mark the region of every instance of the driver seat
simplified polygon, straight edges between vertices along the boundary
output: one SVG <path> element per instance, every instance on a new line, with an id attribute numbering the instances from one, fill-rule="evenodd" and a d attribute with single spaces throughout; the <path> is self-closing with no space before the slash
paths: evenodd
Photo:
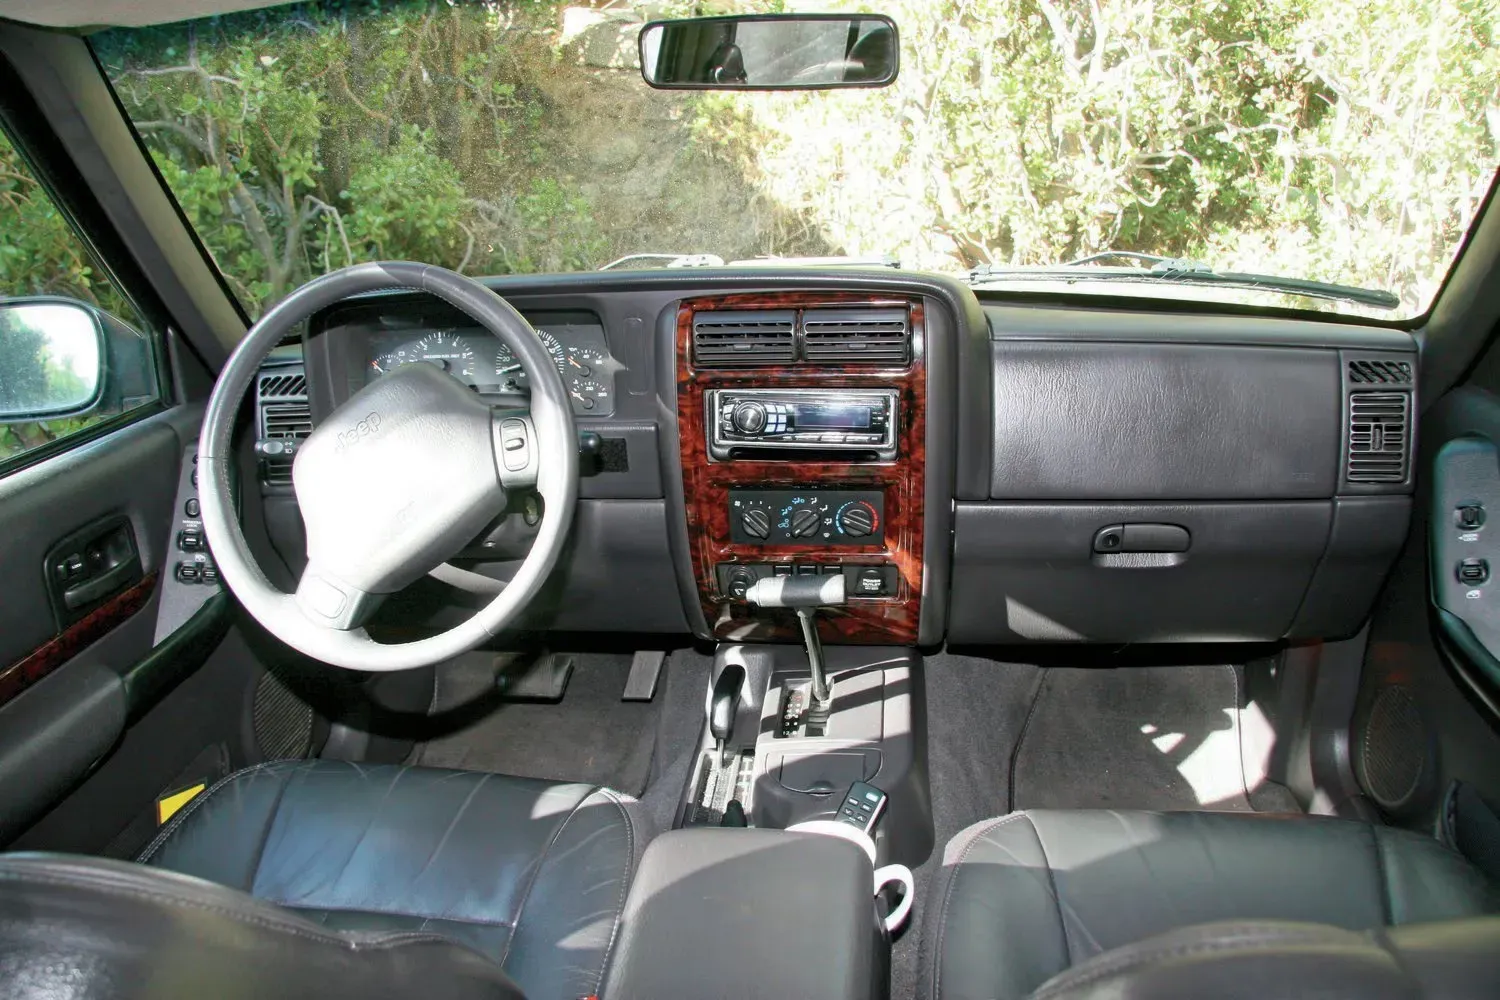
<path id="1" fill-rule="evenodd" d="M 574 999 L 598 993 L 632 875 L 647 840 L 645 818 L 637 801 L 605 788 L 483 773 L 326 760 L 291 760 L 266 763 L 228 776 L 184 807 L 141 854 L 139 862 L 218 883 L 287 909 L 334 932 L 434 934 L 467 946 L 496 963 L 529 1000 Z"/>

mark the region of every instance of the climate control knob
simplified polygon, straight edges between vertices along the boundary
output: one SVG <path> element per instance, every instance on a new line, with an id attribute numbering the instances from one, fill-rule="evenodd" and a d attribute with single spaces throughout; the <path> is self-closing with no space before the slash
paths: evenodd
<path id="1" fill-rule="evenodd" d="M 758 508 L 752 508 L 744 511 L 741 517 L 742 526 L 746 534 L 754 538 L 763 539 L 768 537 L 771 523 L 769 513 L 765 510 Z"/>
<path id="2" fill-rule="evenodd" d="M 822 519 L 817 511 L 809 508 L 798 508 L 792 512 L 790 520 L 790 533 L 792 537 L 807 537 L 812 535 L 817 531 Z"/>
<path id="3" fill-rule="evenodd" d="M 837 519 L 839 528 L 844 534 L 855 537 L 862 537 L 870 535 L 874 531 L 875 519 L 873 514 L 869 508 L 861 504 L 856 504 L 840 512 Z"/>
<path id="4" fill-rule="evenodd" d="M 756 434 L 767 424 L 767 412 L 764 406 L 759 402 L 741 402 L 733 411 L 731 417 L 734 428 L 738 431 L 745 434 Z"/>

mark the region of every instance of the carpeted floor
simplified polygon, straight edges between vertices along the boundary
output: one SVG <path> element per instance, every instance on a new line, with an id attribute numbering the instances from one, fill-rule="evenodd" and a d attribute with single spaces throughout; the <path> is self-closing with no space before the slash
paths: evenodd
<path id="1" fill-rule="evenodd" d="M 1199 809 L 1252 811 L 1243 776 L 1240 739 L 1239 677 L 1231 665 L 1046 670 L 1012 765 L 1012 809 L 1039 808 Z"/>
<path id="2" fill-rule="evenodd" d="M 557 703 L 508 702 L 490 698 L 487 710 L 463 727 L 428 741 L 418 752 L 419 764 L 604 785 L 635 796 L 646 787 L 656 735 L 656 702 L 625 702 L 620 699 L 632 660 L 629 653 L 575 653 L 575 666 L 563 699 Z M 494 671 L 487 657 L 470 656 L 440 668 L 434 699 L 434 715 L 460 710 L 485 697 L 494 685 Z"/>
<path id="3" fill-rule="evenodd" d="M 652 702 L 621 701 L 633 653 L 573 653 L 574 670 L 560 703 L 508 702 L 495 697 L 493 657 L 470 655 L 440 668 L 431 707 L 436 720 L 451 719 L 454 724 L 419 747 L 413 760 L 424 765 L 598 784 L 642 798 L 660 830 L 670 829 L 702 724 L 703 698 L 710 661 L 690 650 L 676 650 L 668 656 Z"/>

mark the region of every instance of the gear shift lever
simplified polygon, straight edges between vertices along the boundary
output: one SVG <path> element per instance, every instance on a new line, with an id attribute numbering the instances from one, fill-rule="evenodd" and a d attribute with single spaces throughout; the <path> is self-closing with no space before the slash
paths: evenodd
<path id="1" fill-rule="evenodd" d="M 763 607 L 793 608 L 799 619 L 807 651 L 812 679 L 812 694 L 817 703 L 826 705 L 830 698 L 822 649 L 816 628 L 815 615 L 818 608 L 844 605 L 846 601 L 844 576 L 796 577 L 772 577 L 760 579 L 746 591 L 745 598 L 749 603 Z"/>

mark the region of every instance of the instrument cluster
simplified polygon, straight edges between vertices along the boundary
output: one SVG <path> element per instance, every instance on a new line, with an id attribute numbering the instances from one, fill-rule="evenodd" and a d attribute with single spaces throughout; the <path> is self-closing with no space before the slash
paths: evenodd
<path id="1" fill-rule="evenodd" d="M 435 365 L 483 395 L 529 394 L 530 378 L 511 349 L 486 329 L 471 326 L 382 331 L 370 336 L 365 380 L 367 384 L 394 369 L 408 364 L 423 363 Z M 575 413 L 582 415 L 605 415 L 613 410 L 614 376 L 620 365 L 610 353 L 601 323 L 591 312 L 535 314 L 527 317 L 562 377 Z"/>

